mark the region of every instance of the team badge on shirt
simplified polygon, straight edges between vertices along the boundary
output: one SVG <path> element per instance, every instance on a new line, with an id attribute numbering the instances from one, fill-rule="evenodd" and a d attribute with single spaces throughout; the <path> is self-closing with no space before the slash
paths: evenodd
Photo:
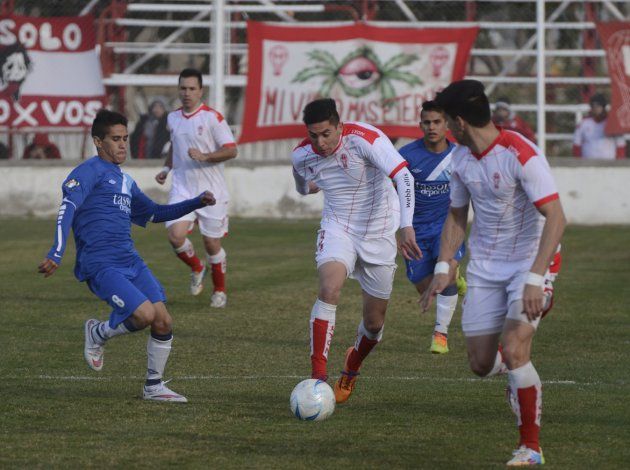
<path id="1" fill-rule="evenodd" d="M 496 171 L 493 175 L 493 179 L 494 187 L 495 189 L 499 189 L 500 178 L 500 174 L 497 172 Z"/>
<path id="2" fill-rule="evenodd" d="M 199 136 L 203 135 L 203 126 L 199 125 L 197 128 L 197 133 Z"/>
<path id="3" fill-rule="evenodd" d="M 340 159 L 343 167 L 344 169 L 348 169 L 348 158 L 346 154 L 342 154 Z"/>
<path id="4" fill-rule="evenodd" d="M 74 179 L 71 179 L 67 181 L 64 186 L 68 189 L 70 190 L 80 186 L 80 184 L 78 180 Z"/>

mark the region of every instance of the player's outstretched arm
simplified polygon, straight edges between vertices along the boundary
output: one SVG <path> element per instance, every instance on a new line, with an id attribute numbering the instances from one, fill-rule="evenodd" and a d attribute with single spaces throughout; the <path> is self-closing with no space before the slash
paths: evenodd
<path id="1" fill-rule="evenodd" d="M 38 266 L 38 273 L 44 274 L 45 278 L 49 277 L 54 274 L 57 269 L 59 265 L 52 260 L 48 258 L 44 258 Z"/>
<path id="2" fill-rule="evenodd" d="M 423 313 L 427 311 L 436 295 L 442 292 L 452 281 L 453 277 L 451 271 L 452 261 L 458 249 L 464 241 L 468 214 L 468 205 L 459 208 L 451 207 L 443 227 L 441 238 L 440 252 L 434 273 L 433 279 L 429 287 L 424 293 L 420 301 L 420 306 Z"/>
<path id="3" fill-rule="evenodd" d="M 165 160 L 164 166 L 158 173 L 155 177 L 156 181 L 160 184 L 164 184 L 167 178 L 168 174 L 172 168 L 172 162 L 173 158 L 172 153 L 172 144 L 169 149 L 168 154 Z"/>
<path id="4" fill-rule="evenodd" d="M 525 286 L 523 293 L 523 302 L 524 312 L 528 317 L 528 319 L 533 320 L 542 314 L 544 302 L 543 296 L 544 276 L 553 259 L 561 240 L 566 224 L 566 218 L 561 204 L 559 199 L 555 199 L 537 208 L 545 218 L 545 222 L 542 233 L 537 255 L 531 268 Z"/>
<path id="5" fill-rule="evenodd" d="M 194 160 L 201 162 L 216 163 L 220 163 L 232 159 L 236 157 L 238 153 L 236 146 L 225 146 L 221 148 L 214 152 L 206 153 L 201 152 L 199 149 L 194 148 L 190 148 L 188 151 L 189 156 Z"/>

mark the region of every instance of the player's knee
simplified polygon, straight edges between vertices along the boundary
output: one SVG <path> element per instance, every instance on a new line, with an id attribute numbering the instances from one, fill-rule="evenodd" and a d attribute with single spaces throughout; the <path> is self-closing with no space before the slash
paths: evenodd
<path id="1" fill-rule="evenodd" d="M 337 305 L 339 301 L 340 296 L 341 288 L 331 283 L 324 283 L 320 286 L 318 295 L 319 299 L 324 302 L 333 305 Z"/>
<path id="2" fill-rule="evenodd" d="M 146 328 L 154 323 L 157 313 L 155 307 L 148 301 L 146 301 L 137 308 L 133 314 L 134 324 L 140 329 Z"/>
<path id="3" fill-rule="evenodd" d="M 478 376 L 483 377 L 487 376 L 491 371 L 494 365 L 494 357 L 492 361 L 486 360 L 483 358 L 476 356 L 469 356 L 469 362 L 470 368 L 473 373 Z"/>

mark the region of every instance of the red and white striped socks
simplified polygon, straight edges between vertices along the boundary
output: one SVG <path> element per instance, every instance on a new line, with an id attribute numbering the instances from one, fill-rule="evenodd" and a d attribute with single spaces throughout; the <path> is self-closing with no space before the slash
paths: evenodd
<path id="1" fill-rule="evenodd" d="M 346 364 L 349 372 L 358 372 L 363 361 L 375 346 L 381 341 L 383 333 L 383 327 L 376 333 L 369 332 L 365 327 L 362 320 L 357 331 L 357 336 L 354 347 L 349 356 Z"/>
<path id="2" fill-rule="evenodd" d="M 510 403 L 517 418 L 520 436 L 520 441 L 519 446 L 523 445 L 538 452 L 540 451 L 539 440 L 539 434 L 541 422 L 542 406 L 542 385 L 537 372 L 530 361 L 524 365 L 508 372 L 510 392 Z"/>
<path id="3" fill-rule="evenodd" d="M 329 304 L 317 299 L 311 311 L 310 323 L 311 357 L 312 373 L 310 377 L 323 380 L 327 380 L 327 363 L 329 350 L 334 332 L 337 306 Z"/>

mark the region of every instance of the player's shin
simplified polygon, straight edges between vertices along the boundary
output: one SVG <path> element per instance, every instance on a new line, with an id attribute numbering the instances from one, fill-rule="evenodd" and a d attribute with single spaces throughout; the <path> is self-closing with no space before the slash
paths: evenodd
<path id="1" fill-rule="evenodd" d="M 366 329 L 363 321 L 361 321 L 357 331 L 357 336 L 354 347 L 351 351 L 346 362 L 347 372 L 358 372 L 363 361 L 375 346 L 381 341 L 384 327 L 382 327 L 378 332 L 374 333 L 371 332 Z"/>
<path id="2" fill-rule="evenodd" d="M 311 364 L 312 368 L 311 378 L 327 380 L 327 365 L 328 355 L 335 327 L 336 311 L 337 306 L 329 304 L 317 299 L 312 309 L 310 319 Z"/>
<path id="3" fill-rule="evenodd" d="M 161 383 L 166 363 L 170 354 L 173 336 L 172 332 L 162 335 L 157 334 L 152 332 L 147 343 L 147 351 L 148 361 L 146 381 L 145 385 L 149 386 Z"/>
<path id="4" fill-rule="evenodd" d="M 207 261 L 211 268 L 212 279 L 215 292 L 226 292 L 226 281 L 227 263 L 225 250 L 222 247 L 216 255 L 207 255 Z"/>
<path id="5" fill-rule="evenodd" d="M 458 301 L 457 284 L 452 284 L 445 289 L 442 293 L 437 295 L 436 302 L 436 316 L 435 331 L 447 335 L 449 326 L 451 322 Z"/>
<path id="6" fill-rule="evenodd" d="M 188 239 L 186 239 L 183 245 L 178 248 L 174 248 L 177 257 L 190 267 L 192 271 L 197 272 L 201 272 L 203 269 L 203 265 L 200 259 L 196 256 L 192 242 Z"/>
<path id="7" fill-rule="evenodd" d="M 510 402 L 513 409 L 517 417 L 517 421 L 520 435 L 520 441 L 519 446 L 525 446 L 538 452 L 540 451 L 539 441 L 539 437 L 542 409 L 542 386 L 537 372 L 530 361 L 526 364 L 513 370 L 508 370 L 509 384 L 511 397 Z"/>

